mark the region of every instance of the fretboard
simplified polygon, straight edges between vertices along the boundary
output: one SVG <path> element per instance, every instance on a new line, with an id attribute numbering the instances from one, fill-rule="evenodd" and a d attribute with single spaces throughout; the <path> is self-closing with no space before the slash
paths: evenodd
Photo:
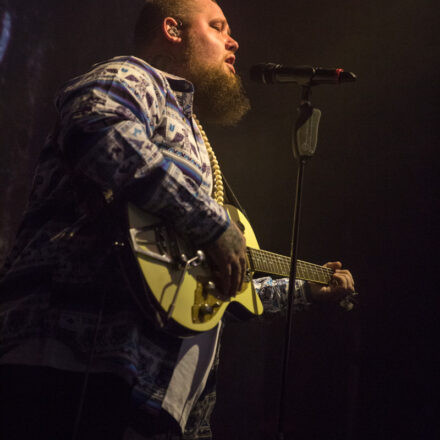
<path id="1" fill-rule="evenodd" d="M 266 251 L 250 248 L 248 248 L 247 251 L 252 271 L 266 273 L 272 275 L 283 276 L 289 276 L 290 272 L 290 268 L 291 258 Z M 297 259 L 296 278 L 298 279 L 310 281 L 322 284 L 328 284 L 330 281 L 333 273 L 332 269 L 303 261 Z"/>

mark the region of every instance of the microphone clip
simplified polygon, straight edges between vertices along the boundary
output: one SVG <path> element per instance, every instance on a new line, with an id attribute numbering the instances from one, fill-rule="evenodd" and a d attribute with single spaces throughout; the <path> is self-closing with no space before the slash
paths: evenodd
<path id="1" fill-rule="evenodd" d="M 310 86 L 302 86 L 302 98 L 300 106 L 298 109 L 299 114 L 292 131 L 292 148 L 295 159 L 300 160 L 309 160 L 315 153 L 317 145 L 319 124 L 321 116 L 321 111 L 318 109 L 313 107 L 309 99 L 310 92 Z"/>

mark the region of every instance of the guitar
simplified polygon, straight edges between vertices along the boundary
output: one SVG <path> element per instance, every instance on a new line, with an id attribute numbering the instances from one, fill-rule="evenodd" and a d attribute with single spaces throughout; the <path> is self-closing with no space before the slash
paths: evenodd
<path id="1" fill-rule="evenodd" d="M 263 305 L 253 286 L 252 279 L 255 272 L 278 276 L 290 276 L 290 258 L 260 249 L 255 235 L 246 217 L 235 207 L 228 205 L 226 207 L 231 218 L 242 230 L 246 239 L 247 249 L 247 269 L 241 290 L 233 297 L 227 300 L 220 299 L 208 264 L 202 252 L 180 237 L 160 219 L 145 212 L 133 205 L 128 204 L 128 221 L 130 244 L 143 277 L 153 298 L 148 298 L 148 303 L 154 307 L 162 328 L 173 327 L 173 332 L 185 336 L 210 330 L 217 325 L 228 307 L 235 309 L 235 313 L 243 317 L 263 314 Z M 298 260 L 297 265 L 297 279 L 328 285 L 332 277 L 333 270 L 322 266 Z M 136 297 L 138 303 L 145 303 L 145 298 Z"/>

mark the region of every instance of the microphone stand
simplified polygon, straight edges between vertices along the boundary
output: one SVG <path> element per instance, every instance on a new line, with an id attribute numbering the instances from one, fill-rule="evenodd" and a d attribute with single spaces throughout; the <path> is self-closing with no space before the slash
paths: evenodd
<path id="1" fill-rule="evenodd" d="M 301 101 L 298 111 L 299 113 L 295 124 L 292 131 L 292 144 L 294 157 L 299 163 L 297 178 L 296 192 L 291 243 L 291 261 L 288 292 L 288 315 L 285 334 L 284 353 L 279 415 L 278 436 L 279 440 L 285 440 L 286 410 L 286 390 L 288 379 L 290 349 L 293 338 L 293 293 L 295 288 L 295 284 L 297 265 L 297 255 L 299 239 L 299 231 L 301 204 L 304 171 L 306 163 L 313 157 L 316 148 L 319 123 L 321 111 L 313 107 L 310 101 L 311 89 L 311 84 L 302 86 L 301 97 Z"/>

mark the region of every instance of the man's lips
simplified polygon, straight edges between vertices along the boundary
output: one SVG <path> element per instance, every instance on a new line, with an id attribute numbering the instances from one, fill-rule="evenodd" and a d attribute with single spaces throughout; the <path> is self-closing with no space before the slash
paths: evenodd
<path id="1" fill-rule="evenodd" d="M 235 61 L 235 56 L 232 55 L 232 56 L 227 57 L 225 60 L 225 62 L 234 74 L 236 73 L 234 65 Z"/>

